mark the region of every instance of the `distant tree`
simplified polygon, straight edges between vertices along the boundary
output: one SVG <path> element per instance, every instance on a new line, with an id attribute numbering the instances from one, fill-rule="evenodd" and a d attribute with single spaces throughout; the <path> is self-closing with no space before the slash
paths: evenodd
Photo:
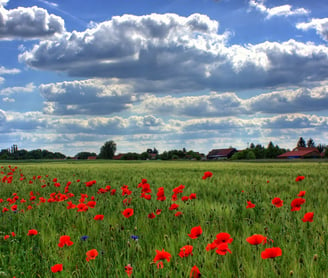
<path id="1" fill-rule="evenodd" d="M 323 144 L 318 144 L 317 147 L 318 150 L 321 154 L 327 147 L 327 146 Z"/>
<path id="2" fill-rule="evenodd" d="M 304 139 L 302 138 L 304 137 L 300 137 L 297 143 L 297 147 L 306 147 L 306 144 Z"/>
<path id="3" fill-rule="evenodd" d="M 254 143 L 251 143 L 249 148 L 251 149 L 255 149 L 255 147 Z"/>
<path id="4" fill-rule="evenodd" d="M 327 158 L 328 158 L 328 148 L 325 149 L 324 157 Z"/>
<path id="5" fill-rule="evenodd" d="M 114 141 L 110 140 L 110 141 L 105 142 L 103 146 L 101 147 L 99 155 L 99 158 L 106 159 L 112 159 L 116 151 L 116 147 L 117 147 L 116 143 Z"/>
<path id="6" fill-rule="evenodd" d="M 309 138 L 307 142 L 307 147 L 311 148 L 309 147 L 315 147 L 315 143 L 313 139 L 311 138 Z"/>
<path id="7" fill-rule="evenodd" d="M 151 158 L 150 153 L 148 151 L 147 149 L 147 151 L 140 154 L 140 158 L 143 160 L 146 160 Z"/>
<path id="8" fill-rule="evenodd" d="M 88 159 L 88 157 L 92 156 L 96 156 L 96 153 L 92 152 L 81 152 L 77 153 L 74 157 L 78 159 Z"/>

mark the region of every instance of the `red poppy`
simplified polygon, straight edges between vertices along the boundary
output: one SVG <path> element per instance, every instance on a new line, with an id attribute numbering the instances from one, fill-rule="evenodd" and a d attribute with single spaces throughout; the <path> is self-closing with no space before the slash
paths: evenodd
<path id="1" fill-rule="evenodd" d="M 196 199 L 196 193 L 191 193 L 189 197 L 191 199 L 189 200 Z"/>
<path id="2" fill-rule="evenodd" d="M 204 172 L 204 174 L 202 178 L 202 179 L 206 180 L 205 179 L 212 177 L 213 173 L 209 171 L 205 171 L 207 172 Z"/>
<path id="3" fill-rule="evenodd" d="M 273 248 L 268 248 L 264 250 L 261 254 L 262 259 L 274 258 L 278 256 L 281 256 L 282 255 L 282 251 L 281 248 L 277 247 L 271 247 Z"/>
<path id="4" fill-rule="evenodd" d="M 169 209 L 170 210 L 175 210 L 180 206 L 174 203 L 172 204 L 171 205 Z"/>
<path id="5" fill-rule="evenodd" d="M 226 255 L 227 252 L 231 253 L 231 249 L 230 251 L 229 247 L 227 243 L 222 243 L 218 245 L 216 250 L 216 254 L 217 253 L 220 255 Z"/>
<path id="6" fill-rule="evenodd" d="M 132 208 L 128 208 L 126 209 L 122 212 L 123 216 L 127 218 L 131 217 L 134 213 L 134 210 Z"/>
<path id="7" fill-rule="evenodd" d="M 29 230 L 27 235 L 30 236 L 37 235 L 38 233 L 38 231 L 34 229 L 30 229 L 32 230 Z"/>
<path id="8" fill-rule="evenodd" d="M 302 220 L 304 222 L 313 222 L 313 218 L 314 214 L 313 212 L 308 212 L 307 214 L 306 212 Z"/>
<path id="9" fill-rule="evenodd" d="M 307 191 L 300 191 L 298 195 L 296 196 L 300 197 L 304 197 L 306 192 Z"/>
<path id="10" fill-rule="evenodd" d="M 196 265 L 192 267 L 190 274 L 190 278 L 200 278 L 201 276 L 201 274 L 197 266 Z"/>
<path id="11" fill-rule="evenodd" d="M 258 245 L 262 243 L 263 244 L 267 243 L 267 237 L 264 236 L 260 234 L 255 234 L 250 237 L 246 238 L 246 241 L 252 245 Z"/>
<path id="12" fill-rule="evenodd" d="M 247 205 L 248 204 L 246 207 L 247 209 L 250 208 L 254 208 L 255 207 L 255 203 L 254 205 L 251 201 L 247 201 Z"/>
<path id="13" fill-rule="evenodd" d="M 178 217 L 179 216 L 183 214 L 181 213 L 183 212 L 179 211 L 175 213 L 174 216 Z"/>
<path id="14" fill-rule="evenodd" d="M 181 199 L 184 203 L 185 202 L 189 200 L 189 196 L 182 196 Z"/>
<path id="15" fill-rule="evenodd" d="M 162 210 L 161 209 L 157 209 L 155 213 L 158 215 L 160 215 Z"/>
<path id="16" fill-rule="evenodd" d="M 96 249 L 92 249 L 86 252 L 87 259 L 86 257 L 87 262 L 88 261 L 93 260 L 98 256 L 98 251 Z"/>
<path id="17" fill-rule="evenodd" d="M 104 215 L 96 215 L 94 218 L 94 220 L 103 220 L 104 219 Z"/>
<path id="18" fill-rule="evenodd" d="M 305 199 L 301 198 L 298 198 L 294 199 L 291 203 L 291 211 L 299 211 L 301 209 L 301 205 L 305 203 Z"/>
<path id="19" fill-rule="evenodd" d="M 297 176 L 295 180 L 297 182 L 304 180 L 305 177 L 303 176 Z"/>
<path id="20" fill-rule="evenodd" d="M 148 214 L 148 218 L 153 219 L 157 216 L 153 213 L 149 213 L 151 214 Z"/>
<path id="21" fill-rule="evenodd" d="M 181 184 L 182 185 L 180 185 L 172 190 L 174 193 L 176 195 L 183 192 L 183 190 L 185 187 L 185 186 Z"/>
<path id="22" fill-rule="evenodd" d="M 163 267 L 163 263 L 162 261 L 165 260 L 168 262 L 170 262 L 171 256 L 171 254 L 167 252 L 163 249 L 161 250 L 163 251 L 156 250 L 156 255 L 153 260 L 156 264 L 157 261 L 159 261 L 161 262 L 157 263 L 157 268 L 161 267 L 162 269 Z"/>
<path id="23" fill-rule="evenodd" d="M 277 207 L 282 207 L 283 205 L 283 201 L 278 197 L 276 197 L 272 199 L 272 204 Z"/>
<path id="24" fill-rule="evenodd" d="M 191 245 L 186 245 L 181 248 L 180 249 L 180 253 L 178 254 L 181 258 L 186 257 L 190 255 L 192 256 L 193 255 L 192 250 L 193 250 L 193 246 Z"/>
<path id="25" fill-rule="evenodd" d="M 201 226 L 195 226 L 197 227 L 193 227 L 191 230 L 190 234 L 187 235 L 192 239 L 195 239 L 199 237 L 202 233 L 202 229 Z"/>
<path id="26" fill-rule="evenodd" d="M 231 238 L 230 234 L 223 232 L 221 233 L 220 233 L 216 235 L 216 240 L 215 238 L 214 242 L 216 245 L 220 245 L 221 243 L 225 243 L 229 244 L 233 242 L 233 238 Z"/>
<path id="27" fill-rule="evenodd" d="M 54 273 L 63 271 L 63 265 L 61 264 L 57 264 L 51 267 L 51 271 Z"/>
<path id="28" fill-rule="evenodd" d="M 66 235 L 64 235 L 60 237 L 59 241 L 60 241 L 58 245 L 61 248 L 65 246 L 65 245 L 69 246 L 73 245 L 73 243 L 70 239 L 70 236 Z"/>
<path id="29" fill-rule="evenodd" d="M 9 235 L 5 235 L 4 238 L 4 240 L 7 240 L 10 236 Z"/>
<path id="30" fill-rule="evenodd" d="M 133 271 L 133 266 L 132 268 L 130 264 L 129 263 L 126 267 L 125 265 L 125 271 L 127 274 L 129 278 L 131 276 Z"/>

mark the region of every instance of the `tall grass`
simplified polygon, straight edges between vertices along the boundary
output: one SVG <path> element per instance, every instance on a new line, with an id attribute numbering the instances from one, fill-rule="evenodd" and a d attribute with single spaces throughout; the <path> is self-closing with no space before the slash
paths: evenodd
<path id="1" fill-rule="evenodd" d="M 327 186 L 328 168 L 326 163 L 312 162 L 287 163 L 191 162 L 129 162 L 111 163 L 94 161 L 86 163 L 71 162 L 43 163 L 17 163 L 12 183 L 0 183 L 0 197 L 5 201 L 0 204 L 1 211 L 4 207 L 10 208 L 6 198 L 13 198 L 13 192 L 19 196 L 17 202 L 18 212 L 1 212 L 0 221 L 1 240 L 0 251 L 0 277 L 128 277 L 123 268 L 130 263 L 133 268 L 132 277 L 188 277 L 192 266 L 197 265 L 203 277 L 290 277 L 325 277 L 328 270 L 327 241 Z M 221 232 L 228 232 L 234 240 L 229 246 L 232 253 L 221 257 L 214 250 L 207 252 L 204 248 Z M 85 212 L 79 212 L 75 209 L 66 209 L 69 200 L 78 205 L 81 193 L 95 197 L 97 205 Z M 49 199 L 52 192 L 63 192 L 67 181 L 72 182 L 68 191 L 76 196 L 65 201 L 38 204 L 38 197 Z M 176 202 L 182 215 L 178 217 L 174 216 L 176 211 L 170 211 L 172 189 L 182 184 L 186 186 Z M 266 246 L 252 246 L 245 239 L 254 234 L 262 234 L 273 240 L 273 244 Z M 164 269 L 158 269 L 153 261 L 157 250 L 164 249 L 173 256 L 170 262 L 164 261 Z M 306 202 L 299 211 L 291 212 L 290 203 L 302 189 L 306 191 Z M 270 246 L 281 247 L 283 256 L 265 260 L 261 259 L 261 251 Z M 147 179 L 152 191 L 152 199 L 148 201 L 140 197 L 141 188 L 137 187 L 143 178 Z M 178 255 L 181 247 L 188 244 L 194 246 L 193 255 L 182 259 Z M 203 233 L 198 239 L 190 239 L 188 234 L 193 226 L 202 226 Z M 74 244 L 63 248 L 58 247 L 60 235 L 69 235 Z M 117 190 L 116 195 L 97 194 L 97 190 L 108 185 Z M 164 187 L 167 199 L 163 202 L 155 200 L 158 187 Z M 303 213 L 314 211 L 314 220 L 311 224 L 302 222 Z M 86 252 L 91 249 L 97 249 L 99 253 L 95 260 L 86 261 Z M 274 197 L 280 197 L 284 202 L 284 206 L 278 209 L 270 203 Z M 127 207 L 134 208 L 134 215 L 126 219 L 121 212 Z M 122 196 L 120 187 L 127 184 L 132 192 L 131 196 Z M 63 272 L 52 273 L 50 269 L 54 264 L 63 264 Z M 196 193 L 197 199 L 181 202 L 181 196 Z M 157 209 L 162 209 L 162 213 L 152 220 L 146 216 Z M 11 171 L 6 164 L 2 164 L 2 177 Z M 213 176 L 205 180 L 201 178 L 205 171 L 211 171 Z M 39 234 L 35 236 L 26 236 L 30 229 L 37 229 Z M 104 221 L 97 221 L 92 218 L 98 214 L 104 214 Z M 93 187 L 85 187 L 85 181 L 97 180 Z M 257 206 L 252 209 L 246 209 L 248 199 Z M 29 200 L 31 190 L 37 198 L 34 204 Z M 297 175 L 306 176 L 302 182 L 294 182 Z M 17 236 L 4 240 L 3 236 L 15 232 Z M 131 197 L 131 204 L 125 206 L 122 201 Z M 57 178 L 61 186 L 55 188 L 53 178 Z M 26 179 L 20 181 L 20 172 Z M 139 236 L 138 240 L 134 240 L 131 235 Z M 87 240 L 81 240 L 81 236 L 88 236 Z M 19 203 L 22 197 L 27 203 Z M 32 206 L 32 210 L 27 210 L 28 205 Z"/>

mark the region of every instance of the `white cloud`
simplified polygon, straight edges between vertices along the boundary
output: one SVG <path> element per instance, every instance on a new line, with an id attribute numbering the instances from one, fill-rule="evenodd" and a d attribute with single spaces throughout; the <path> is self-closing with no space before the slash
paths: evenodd
<path id="1" fill-rule="evenodd" d="M 6 4 L 10 1 L 8 0 L 0 0 L 0 6 L 6 6 Z"/>
<path id="2" fill-rule="evenodd" d="M 47 10 L 35 6 L 26 8 L 24 7 L 19 7 L 14 9 L 8 10 L 0 6 L 0 39 L 10 40 L 15 39 L 34 39 L 51 36 L 57 33 L 63 33 L 65 30 L 64 24 L 64 20 L 60 17 L 53 14 L 49 14 Z"/>
<path id="3" fill-rule="evenodd" d="M 1 84 L 6 80 L 4 78 L 0 76 L 0 84 Z"/>
<path id="4" fill-rule="evenodd" d="M 91 77 L 102 77 L 117 78 L 133 80 L 137 83 L 146 83 L 150 93 L 157 93 L 158 85 L 165 81 L 167 88 L 179 88 L 179 91 L 186 91 L 203 89 L 218 90 L 228 90 L 248 88 L 262 88 L 268 86 L 272 86 L 301 83 L 305 81 L 319 81 L 327 77 L 328 71 L 328 46 L 303 43 L 291 40 L 282 43 L 274 42 L 266 42 L 254 45 L 227 45 L 225 35 L 218 35 L 218 22 L 210 19 L 204 15 L 194 14 L 188 17 L 184 17 L 174 14 L 152 15 L 138 16 L 127 15 L 114 17 L 110 20 L 99 24 L 95 27 L 82 32 L 75 32 L 63 34 L 55 40 L 44 40 L 19 56 L 19 60 L 33 68 L 67 72 L 70 76 Z"/>
<path id="5" fill-rule="evenodd" d="M 18 87 L 20 86 L 14 87 L 8 87 L 0 90 L 0 95 L 7 96 L 11 95 L 15 93 L 30 93 L 34 91 L 35 87 L 36 86 L 32 83 L 28 83 L 25 87 Z"/>
<path id="6" fill-rule="evenodd" d="M 0 66 L 0 75 L 7 74 L 16 74 L 20 73 L 20 70 L 16 68 L 10 69 L 5 68 L 4 66 Z"/>
<path id="7" fill-rule="evenodd" d="M 132 85 L 119 83 L 117 79 L 87 79 L 89 80 L 57 82 L 59 83 L 41 84 L 39 87 L 40 92 L 45 100 L 45 105 L 44 112 L 48 114 L 67 115 L 81 114 L 88 115 L 99 115 L 110 114 L 128 109 L 136 99 Z"/>
<path id="8" fill-rule="evenodd" d="M 289 4 L 278 6 L 271 8 L 266 7 L 264 3 L 266 2 L 263 0 L 250 0 L 249 3 L 250 6 L 258 10 L 262 13 L 266 14 L 266 18 L 269 19 L 273 17 L 283 16 L 286 17 L 298 15 L 306 15 L 310 13 L 310 11 L 306 9 L 302 8 L 293 9 L 293 7 Z"/>
<path id="9" fill-rule="evenodd" d="M 296 28 L 307 31 L 307 30 L 312 29 L 316 30 L 316 32 L 323 40 L 328 41 L 328 18 L 324 18 L 320 19 L 316 18 L 312 18 L 310 22 L 304 23 L 306 22 L 300 23 L 299 22 L 296 26 Z"/>
<path id="10" fill-rule="evenodd" d="M 4 102 L 11 103 L 15 102 L 15 99 L 7 97 L 6 97 L 1 100 Z"/>

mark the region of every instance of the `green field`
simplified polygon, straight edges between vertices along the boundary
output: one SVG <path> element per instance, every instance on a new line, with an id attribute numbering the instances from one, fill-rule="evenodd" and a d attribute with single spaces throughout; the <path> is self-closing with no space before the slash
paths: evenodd
<path id="1" fill-rule="evenodd" d="M 328 185 L 328 163 L 307 161 L 293 162 L 186 162 L 171 161 L 119 162 L 96 161 L 85 162 L 66 162 L 21 163 L 11 162 L 12 171 L 8 168 L 9 162 L 1 162 L 0 189 L 1 207 L 0 228 L 0 277 L 128 277 L 124 267 L 130 264 L 133 268 L 132 277 L 189 277 L 191 269 L 196 264 L 203 277 L 326 277 L 328 270 L 327 223 Z M 229 233 L 234 240 L 228 245 L 231 252 L 220 256 L 215 250 L 205 251 L 206 247 L 221 232 Z M 95 207 L 79 213 L 76 208 L 67 210 L 69 200 L 72 204 L 87 203 L 93 196 L 96 202 Z M 157 251 L 163 249 L 171 254 L 171 261 L 163 261 L 164 268 L 158 268 L 154 260 Z M 268 238 L 268 244 L 253 246 L 245 240 L 253 234 L 262 234 Z M 270 247 L 281 247 L 282 255 L 275 258 L 261 259 L 261 252 Z M 300 191 L 305 191 L 305 202 L 299 211 L 291 211 L 291 201 L 296 198 Z M 141 197 L 141 188 L 137 185 L 146 178 L 151 190 L 151 201 Z M 178 254 L 184 245 L 193 245 L 192 256 L 181 258 Z M 74 244 L 60 248 L 58 244 L 61 235 L 69 235 Z M 191 239 L 188 235 L 194 226 L 201 226 L 203 233 L 197 238 Z M 180 185 L 185 186 L 177 201 L 172 201 L 172 190 Z M 94 260 L 86 261 L 86 252 L 92 249 L 98 250 L 98 255 Z M 98 190 L 108 185 L 117 190 L 115 194 L 105 193 L 97 194 Z M 283 199 L 283 207 L 277 208 L 270 203 L 275 196 Z M 166 201 L 158 201 L 156 195 L 160 187 L 164 188 Z M 305 212 L 314 212 L 313 222 L 302 222 Z M 51 267 L 57 264 L 63 264 L 63 271 L 52 274 Z M 122 213 L 126 208 L 133 208 L 134 214 L 129 218 L 125 218 Z M 49 202 L 54 195 L 60 196 L 59 192 L 69 199 Z M 127 185 L 132 194 L 122 196 L 122 185 Z M 189 196 L 194 192 L 197 198 L 183 202 L 181 196 Z M 158 209 L 163 210 L 153 220 L 147 216 Z M 206 170 L 212 172 L 213 176 L 204 180 L 202 176 Z M 13 177 L 11 184 L 2 178 L 11 172 Z M 31 228 L 37 230 L 39 234 L 32 236 L 26 235 Z M 99 221 L 94 220 L 94 215 L 104 215 L 104 219 Z M 180 205 L 175 211 L 169 209 L 172 203 Z M 247 201 L 254 203 L 256 207 L 247 209 Z M 97 182 L 87 188 L 85 183 L 93 180 Z M 305 179 L 296 183 L 295 178 L 300 175 Z M 65 186 L 70 180 L 71 184 L 65 194 Z M 131 204 L 123 205 L 123 199 L 127 199 Z M 87 194 L 86 200 L 81 200 L 81 194 Z M 174 216 L 177 211 L 183 212 L 180 216 Z M 17 205 L 17 211 L 12 211 L 13 205 Z M 88 236 L 87 240 L 81 240 L 81 236 Z M 57 178 L 57 188 L 53 178 Z"/>

